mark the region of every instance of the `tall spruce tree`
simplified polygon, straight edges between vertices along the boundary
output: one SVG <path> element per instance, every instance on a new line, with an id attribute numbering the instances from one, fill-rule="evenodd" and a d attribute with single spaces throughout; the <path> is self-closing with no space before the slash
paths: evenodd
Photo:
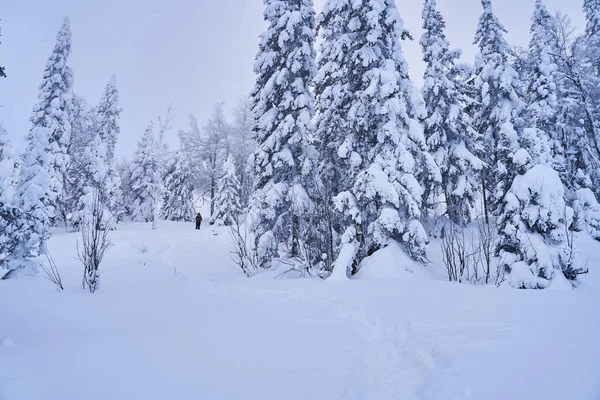
<path id="1" fill-rule="evenodd" d="M 104 180 L 99 188 L 101 195 L 106 201 L 106 205 L 116 219 L 122 208 L 123 196 L 120 187 L 120 178 L 116 169 L 115 158 L 115 150 L 120 132 L 119 122 L 121 110 L 119 106 L 119 94 L 116 85 L 116 77 L 113 75 L 107 84 L 105 90 L 95 111 L 95 120 L 94 128 L 98 133 L 98 137 L 104 148 L 102 159 L 103 158 L 106 171 Z"/>
<path id="2" fill-rule="evenodd" d="M 555 60 L 557 53 L 557 44 L 552 35 L 552 18 L 541 0 L 536 0 L 530 31 L 531 35 L 528 54 L 529 71 L 525 75 L 526 86 L 526 101 L 525 116 L 528 124 L 533 130 L 524 132 L 540 137 L 546 137 L 547 148 L 543 147 L 537 148 L 530 153 L 537 163 L 547 164 L 561 173 L 565 171 L 564 151 L 561 145 L 561 139 L 558 130 L 558 122 L 559 106 L 558 102 L 557 67 Z M 544 144 L 544 139 L 537 142 Z"/>
<path id="3" fill-rule="evenodd" d="M 82 191 L 86 181 L 85 171 L 87 160 L 85 149 L 86 149 L 90 140 L 90 133 L 93 126 L 93 118 L 94 110 L 90 108 L 86 100 L 82 97 L 75 94 L 72 101 L 71 128 L 70 142 L 68 147 L 69 163 L 67 170 L 67 178 L 65 184 L 68 207 L 65 208 L 65 219 L 69 219 L 69 223 L 74 223 L 70 219 L 71 214 L 75 211 L 77 202 L 82 195 Z"/>
<path id="4" fill-rule="evenodd" d="M 427 236 L 420 222 L 422 189 L 416 177 L 418 171 L 417 164 L 424 156 L 425 141 L 419 120 L 424 114 L 422 97 L 410 82 L 406 62 L 403 57 L 400 40 L 408 36 L 393 1 L 330 1 L 325 4 L 320 20 L 323 42 L 316 88 L 319 113 L 317 136 L 323 156 L 322 169 L 325 173 L 323 180 L 333 179 L 330 189 L 337 209 L 341 214 L 342 243 L 353 247 L 353 264 L 355 268 L 362 258 L 393 241 L 403 243 L 408 253 L 417 260 L 423 259 Z M 350 265 L 338 265 L 344 269 Z"/>
<path id="5" fill-rule="evenodd" d="M 460 55 L 460 51 L 451 51 L 444 32 L 445 23 L 441 14 L 437 9 L 437 0 L 425 0 L 423 11 L 423 25 L 424 33 L 420 39 L 424 60 L 427 64 L 422 92 L 427 106 L 427 117 L 424 123 L 425 135 L 429 149 L 441 171 L 441 182 L 428 176 L 424 183 L 426 203 L 434 203 L 441 194 L 445 198 L 448 218 L 455 223 L 465 227 L 474 217 L 475 203 L 479 189 L 477 178 L 478 173 L 483 167 L 482 161 L 474 154 L 480 153 L 479 136 L 470 123 L 470 119 L 465 109 L 468 102 L 465 95 L 461 93 L 460 76 L 455 68 L 456 61 Z"/>
<path id="6" fill-rule="evenodd" d="M 106 86 L 97 108 L 97 129 L 99 132 L 100 138 L 106 145 L 107 149 L 106 154 L 106 158 L 108 162 L 114 161 L 115 150 L 120 132 L 119 120 L 121 111 L 119 107 L 119 95 L 116 83 L 116 78 L 113 74 Z"/>
<path id="7" fill-rule="evenodd" d="M 524 106 L 521 79 L 508 61 L 509 47 L 503 35 L 507 32 L 492 10 L 491 0 L 482 0 L 483 13 L 481 15 L 474 42 L 479 46 L 479 53 L 476 60 L 476 76 L 474 84 L 477 90 L 475 99 L 477 105 L 474 118 L 474 126 L 483 137 L 483 150 L 479 157 L 486 163 L 483 173 L 483 195 L 486 217 L 497 210 L 516 173 L 516 169 L 512 164 L 512 156 L 520 149 L 520 139 L 524 123 L 521 116 Z"/>
<path id="8" fill-rule="evenodd" d="M 72 94 L 73 74 L 67 63 L 71 48 L 70 22 L 67 17 L 58 33 L 55 46 L 44 71 L 38 97 L 40 101 L 34 108 L 31 120 L 32 127 L 26 138 L 27 147 L 23 160 L 18 187 L 15 194 L 17 207 L 32 217 L 33 224 L 31 228 L 32 234 L 23 248 L 24 256 L 38 256 L 48 235 L 48 228 L 58 221 L 63 206 L 64 181 L 68 163 L 68 149 L 71 131 L 70 117 L 72 106 Z"/>
<path id="9" fill-rule="evenodd" d="M 318 19 L 318 31 L 322 39 L 317 64 L 318 70 L 314 79 L 316 99 L 315 138 L 320 157 L 318 171 L 322 184 L 322 213 L 326 236 L 326 252 L 330 265 L 339 249 L 339 237 L 345 228 L 343 216 L 331 209 L 331 202 L 334 196 L 350 189 L 351 185 L 350 174 L 350 158 L 338 156 L 338 150 L 344 141 L 349 126 L 347 118 L 353 94 L 351 92 L 348 56 L 352 42 L 353 32 L 348 28 L 351 2 L 345 1 L 326 1 Z"/>
<path id="10" fill-rule="evenodd" d="M 302 230 L 310 228 L 310 224 L 304 222 L 313 214 L 310 183 L 316 172 L 316 162 L 310 139 L 312 118 L 314 114 L 314 101 L 310 88 L 315 72 L 315 13 L 312 0 L 264 0 L 264 17 L 268 25 L 267 31 L 262 34 L 254 69 L 257 76 L 256 84 L 251 95 L 252 110 L 256 121 L 255 128 L 258 148 L 251 157 L 250 168 L 256 178 L 251 209 L 252 227 L 256 237 L 255 244 L 260 266 L 264 268 L 269 267 L 273 258 L 278 257 L 278 250 L 287 247 L 290 258 L 302 258 L 300 246 L 310 235 Z M 304 259 L 303 263 L 310 268 L 314 261 Z"/>
<path id="11" fill-rule="evenodd" d="M 536 127 L 545 131 L 553 138 L 557 139 L 558 92 L 557 77 L 557 65 L 554 59 L 558 53 L 556 41 L 552 34 L 552 28 L 553 20 L 542 0 L 536 0 L 534 12 L 531 23 L 529 50 L 528 56 L 531 69 L 525 78 L 527 82 L 527 106 L 526 110 L 531 124 Z"/>

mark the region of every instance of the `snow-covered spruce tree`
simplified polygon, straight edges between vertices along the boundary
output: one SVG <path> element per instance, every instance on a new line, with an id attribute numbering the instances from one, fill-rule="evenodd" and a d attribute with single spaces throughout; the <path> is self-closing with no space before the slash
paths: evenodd
<path id="1" fill-rule="evenodd" d="M 0 279 L 8 279 L 16 271 L 24 267 L 30 266 L 35 267 L 27 258 L 30 249 L 31 243 L 35 243 L 38 238 L 33 238 L 34 233 L 31 229 L 35 222 L 30 215 L 24 213 L 19 209 L 11 205 L 6 201 L 0 200 Z"/>
<path id="2" fill-rule="evenodd" d="M 491 213 L 496 213 L 500 204 L 516 173 L 512 165 L 512 158 L 519 148 L 519 140 L 523 133 L 523 122 L 521 115 L 524 105 L 522 98 L 522 83 L 518 75 L 508 61 L 509 47 L 504 37 L 506 31 L 492 11 L 491 0 L 482 0 L 483 12 L 480 18 L 474 42 L 479 46 L 479 53 L 476 60 L 476 76 L 474 84 L 477 89 L 475 101 L 477 105 L 473 125 L 483 137 L 483 150 L 479 155 L 480 159 L 486 163 L 483 172 L 483 195 L 486 217 Z"/>
<path id="3" fill-rule="evenodd" d="M 350 260 L 355 268 L 363 258 L 392 241 L 403 243 L 408 253 L 417 260 L 423 259 L 427 240 L 425 231 L 420 222 L 422 189 L 415 175 L 424 155 L 425 139 L 418 119 L 424 114 L 422 96 L 410 83 L 400 41 L 407 33 L 393 1 L 327 1 L 320 19 L 320 27 L 324 38 L 317 79 L 317 88 L 319 117 L 317 135 L 323 156 L 322 171 L 330 168 L 331 176 L 324 175 L 324 181 L 331 177 L 334 182 L 331 188 L 336 208 L 341 214 L 342 247 L 340 254 L 347 255 L 349 246 L 354 255 Z M 335 267 L 345 269 L 351 265 L 342 265 L 340 260 Z"/>
<path id="4" fill-rule="evenodd" d="M 352 181 L 349 172 L 351 165 L 349 157 L 339 157 L 338 151 L 344 142 L 349 128 L 347 117 L 353 96 L 351 84 L 349 54 L 353 33 L 348 27 L 351 14 L 351 1 L 326 1 L 318 19 L 318 31 L 322 39 L 317 64 L 318 70 L 314 80 L 314 88 L 316 96 L 315 139 L 320 158 L 318 172 L 322 183 L 320 211 L 326 230 L 326 252 L 330 265 L 334 260 L 339 250 L 339 237 L 345 229 L 345 222 L 342 215 L 332 208 L 332 197 L 350 189 Z"/>
<path id="5" fill-rule="evenodd" d="M 310 241 L 315 229 L 309 222 L 314 215 L 314 208 L 310 194 L 311 186 L 316 174 L 316 159 L 310 139 L 311 121 L 314 114 L 314 101 L 309 87 L 315 74 L 315 13 L 312 0 L 264 0 L 264 17 L 269 26 L 261 37 L 254 68 L 257 78 L 251 97 L 258 147 L 251 157 L 250 164 L 251 172 L 256 178 L 251 209 L 251 226 L 255 236 L 255 247 L 261 268 L 268 268 L 280 249 L 287 248 L 290 257 L 298 260 L 307 268 L 313 267 L 320 255 L 302 251 Z"/>
<path id="6" fill-rule="evenodd" d="M 211 224 L 230 226 L 234 225 L 241 212 L 241 205 L 240 200 L 241 186 L 236 173 L 236 169 L 233 156 L 231 154 L 223 165 L 218 190 L 216 196 L 216 204 L 215 211 L 210 220 Z"/>
<path id="7" fill-rule="evenodd" d="M 108 209 L 103 211 L 103 215 L 106 220 L 102 222 L 103 226 L 113 228 L 116 220 L 110 209 L 111 196 L 114 196 L 114 190 L 110 190 L 108 185 L 110 168 L 107 162 L 107 145 L 102 139 L 100 135 L 100 130 L 94 125 L 88 132 L 86 144 L 82 149 L 82 154 L 80 158 L 82 162 L 80 174 L 82 179 L 80 196 L 76 199 L 76 207 L 71 219 L 74 227 L 81 228 L 84 221 L 92 211 L 91 207 L 100 204 Z"/>
<path id="8" fill-rule="evenodd" d="M 154 220 L 155 216 L 155 210 L 160 199 L 156 196 L 160 194 L 161 179 L 159 166 L 158 153 L 159 149 L 157 140 L 154 133 L 154 126 L 151 122 L 138 143 L 138 147 L 131 165 L 131 174 L 130 178 L 131 186 L 131 219 L 135 222 L 149 222 Z"/>
<path id="9" fill-rule="evenodd" d="M 87 180 L 85 175 L 87 159 L 85 150 L 88 146 L 93 122 L 94 110 L 90 108 L 85 99 L 75 94 L 72 101 L 71 126 L 72 127 L 68 149 L 69 161 L 65 182 L 65 190 L 66 206 L 64 210 L 64 217 L 70 226 L 74 227 L 74 222 L 72 219 L 72 215 L 76 210 L 78 200 L 83 194 L 83 189 Z"/>
<path id="10" fill-rule="evenodd" d="M 183 152 L 179 151 L 174 154 L 167 163 L 164 180 L 164 189 L 161 213 L 162 218 L 172 221 L 191 222 L 195 215 L 194 198 L 193 193 L 194 189 L 193 180 L 193 172 L 189 160 Z"/>
<path id="11" fill-rule="evenodd" d="M 561 173 L 565 171 L 564 154 L 558 129 L 558 103 L 557 66 L 555 59 L 558 51 L 556 42 L 552 34 L 552 17 L 541 0 L 536 0 L 530 32 L 531 34 L 528 55 L 530 69 L 525 76 L 526 86 L 526 104 L 525 115 L 529 126 L 544 132 L 550 140 L 548 149 L 541 149 L 531 156 L 539 163 L 549 164 Z"/>
<path id="12" fill-rule="evenodd" d="M 460 51 L 449 51 L 449 44 L 444 32 L 445 22 L 436 7 L 437 0 L 425 0 L 423 12 L 423 34 L 420 41 L 423 52 L 424 60 L 427 64 L 422 91 L 427 108 L 427 117 L 424 123 L 424 130 L 429 150 L 440 168 L 441 182 L 428 176 L 424 183 L 425 197 L 426 203 L 433 204 L 440 195 L 444 196 L 448 216 L 451 221 L 465 227 L 472 220 L 479 186 L 477 179 L 478 172 L 483 168 L 483 164 L 475 154 L 480 152 L 478 140 L 479 136 L 470 124 L 470 119 L 465 109 L 466 100 L 458 80 L 460 77 L 454 67 Z"/>
<path id="13" fill-rule="evenodd" d="M 115 76 L 113 75 L 106 86 L 104 93 L 96 109 L 95 123 L 94 128 L 98 133 L 99 140 L 106 149 L 103 153 L 103 157 L 106 168 L 106 175 L 99 188 L 101 201 L 106 201 L 106 205 L 113 217 L 117 218 L 122 208 L 123 197 L 120 186 L 120 178 L 115 166 L 115 149 L 120 131 L 119 121 L 121 110 L 119 107 L 119 96 Z"/>
<path id="14" fill-rule="evenodd" d="M 118 218 L 119 222 L 125 220 L 129 221 L 132 214 L 133 196 L 131 175 L 132 171 L 132 164 L 126 159 L 116 162 L 116 169 L 119 175 L 120 185 L 120 191 L 122 194 L 122 203 L 119 209 Z"/>
<path id="15" fill-rule="evenodd" d="M 68 161 L 67 152 L 71 133 L 70 116 L 72 104 L 72 92 L 73 74 L 67 63 L 71 47 L 71 37 L 69 21 L 67 17 L 58 33 L 55 47 L 44 71 L 42 83 L 39 92 L 39 102 L 34 108 L 31 120 L 32 127 L 26 138 L 27 148 L 23 159 L 18 186 L 16 190 L 16 206 L 30 216 L 33 224 L 30 228 L 32 232 L 29 240 L 22 248 L 23 256 L 30 257 L 38 256 L 48 235 L 48 228 L 57 223 L 63 206 L 64 182 Z"/>
<path id="16" fill-rule="evenodd" d="M 119 107 L 119 94 L 116 85 L 116 77 L 113 75 L 106 86 L 105 90 L 96 110 L 97 114 L 97 129 L 101 139 L 107 146 L 106 157 L 107 161 L 113 161 L 114 159 L 116 145 L 120 131 L 119 121 L 121 110 Z"/>
<path id="17" fill-rule="evenodd" d="M 19 260 L 19 250 L 21 245 L 29 240 L 29 226 L 31 222 L 19 209 L 11 205 L 12 197 L 12 192 L 15 164 L 14 157 L 9 142 L 5 139 L 6 133 L 0 125 L 0 279 L 9 277 L 13 270 L 20 267 L 23 260 Z"/>

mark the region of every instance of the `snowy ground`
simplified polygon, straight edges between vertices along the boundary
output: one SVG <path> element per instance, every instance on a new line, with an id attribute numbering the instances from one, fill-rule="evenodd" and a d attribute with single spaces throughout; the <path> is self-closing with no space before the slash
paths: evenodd
<path id="1" fill-rule="evenodd" d="M 397 279 L 384 281 L 373 269 L 360 280 L 341 282 L 309 280 L 276 280 L 266 275 L 247 280 L 230 263 L 227 229 L 194 231 L 191 224 L 162 223 L 156 232 L 145 224 L 124 225 L 111 236 L 115 244 L 105 260 L 101 291 L 93 295 L 80 291 L 81 269 L 75 258 L 75 234 L 58 234 L 51 240 L 50 249 L 62 272 L 67 291 L 59 293 L 42 277 L 26 277 L 0 282 L 0 400 L 238 399 L 289 400 L 349 399 L 362 400 L 450 400 L 455 399 L 600 400 L 600 289 L 591 274 L 583 288 L 576 290 L 522 291 L 452 284 L 434 279 L 426 269 L 398 274 Z M 600 264 L 600 255 L 591 254 L 590 267 Z"/>

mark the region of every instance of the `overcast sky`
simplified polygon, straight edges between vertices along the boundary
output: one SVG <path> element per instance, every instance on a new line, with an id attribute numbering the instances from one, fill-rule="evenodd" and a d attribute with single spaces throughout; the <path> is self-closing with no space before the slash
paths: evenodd
<path id="1" fill-rule="evenodd" d="M 36 97 L 43 69 L 53 47 L 57 31 L 66 15 L 70 15 L 73 39 L 70 63 L 75 75 L 75 92 L 83 96 L 91 103 L 96 104 L 111 74 L 116 74 L 122 107 L 121 134 L 117 148 L 118 156 L 130 156 L 149 121 L 164 113 L 170 102 L 177 115 L 171 137 L 176 144 L 176 130 L 187 126 L 187 116 L 193 112 L 202 123 L 209 117 L 213 102 L 224 101 L 228 109 L 252 89 L 254 77 L 252 68 L 259 35 L 265 26 L 262 19 L 263 3 L 259 0 L 0 0 L 0 15 L 2 30 L 0 50 L 0 65 L 6 66 L 8 78 L 0 81 L 0 121 L 8 131 L 12 141 L 20 150 L 24 147 L 23 138 L 29 129 L 29 119 Z M 438 0 L 438 5 L 447 22 L 447 34 L 452 46 L 463 49 L 463 60 L 472 62 L 475 52 L 471 45 L 481 8 L 479 0 Z M 527 44 L 529 24 L 535 0 L 493 0 L 494 10 L 509 32 L 509 43 Z M 407 27 L 416 39 L 404 47 L 410 67 L 411 78 L 419 85 L 423 71 L 418 40 L 420 34 L 422 0 L 397 0 L 398 7 Z M 583 27 L 582 0 L 545 0 L 551 12 L 560 10 L 568 12 L 579 27 Z M 315 6 L 318 12 L 325 0 L 315 0 Z"/>

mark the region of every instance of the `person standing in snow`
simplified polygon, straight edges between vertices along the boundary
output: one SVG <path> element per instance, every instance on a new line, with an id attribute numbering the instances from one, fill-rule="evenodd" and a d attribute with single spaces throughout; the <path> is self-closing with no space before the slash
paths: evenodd
<path id="1" fill-rule="evenodd" d="M 199 230 L 201 225 L 202 219 L 202 217 L 200 213 L 197 213 L 195 220 L 196 224 L 196 230 Z"/>

